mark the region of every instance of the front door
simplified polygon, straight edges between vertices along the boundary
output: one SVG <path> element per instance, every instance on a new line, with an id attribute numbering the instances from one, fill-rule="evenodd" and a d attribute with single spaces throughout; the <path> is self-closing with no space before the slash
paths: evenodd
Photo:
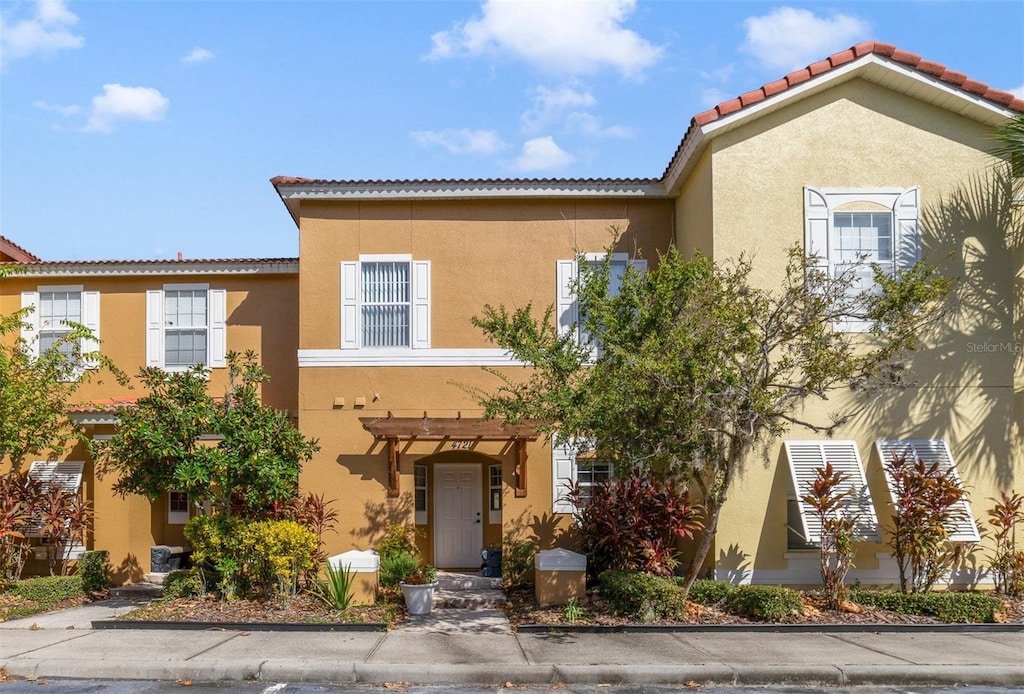
<path id="1" fill-rule="evenodd" d="M 481 562 L 481 550 L 483 538 L 482 511 L 482 479 L 481 466 L 477 464 L 445 464 L 433 465 L 435 498 L 434 529 L 434 564 L 443 568 L 478 568 Z"/>

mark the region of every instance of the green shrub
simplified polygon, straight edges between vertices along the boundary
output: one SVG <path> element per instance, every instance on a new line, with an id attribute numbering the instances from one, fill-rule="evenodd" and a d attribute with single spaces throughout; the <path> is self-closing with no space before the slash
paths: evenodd
<path id="1" fill-rule="evenodd" d="M 609 601 L 612 608 L 616 613 L 646 622 L 681 619 L 685 617 L 686 601 L 682 590 L 673 580 L 649 574 L 620 570 L 610 570 L 602 573 L 599 578 L 599 589 L 602 596 Z"/>
<path id="2" fill-rule="evenodd" d="M 78 574 L 69 576 L 53 576 L 21 580 L 11 587 L 10 592 L 22 598 L 41 603 L 52 604 L 83 595 L 83 588 L 82 577 Z"/>
<path id="3" fill-rule="evenodd" d="M 691 586 L 688 597 L 691 601 L 704 605 L 715 605 L 722 604 L 735 590 L 737 586 L 726 582 L 707 579 L 697 579 Z M 675 577 L 674 581 L 679 585 L 683 585 L 684 577 Z"/>
<path id="4" fill-rule="evenodd" d="M 912 593 L 905 594 L 892 591 L 853 589 L 850 597 L 859 604 L 872 606 L 902 614 L 910 614 L 933 617 L 943 622 L 954 623 L 972 623 L 995 622 L 997 612 L 1001 611 L 1003 604 L 998 597 L 981 593 L 971 592 Z"/>
<path id="5" fill-rule="evenodd" d="M 419 550 L 415 542 L 416 536 L 416 529 L 412 526 L 393 523 L 385 527 L 383 538 L 377 543 L 376 550 L 382 561 L 387 558 L 404 553 L 418 558 Z"/>
<path id="6" fill-rule="evenodd" d="M 380 557 L 379 580 L 381 587 L 388 588 L 397 588 L 401 582 L 418 569 L 419 563 L 418 556 L 405 552 Z"/>
<path id="7" fill-rule="evenodd" d="M 110 580 L 109 553 L 104 550 L 99 551 L 91 551 L 82 553 L 78 558 L 76 566 L 76 572 L 81 578 L 83 591 L 88 594 L 104 590 L 109 584 Z"/>
<path id="8" fill-rule="evenodd" d="M 197 568 L 182 570 L 176 570 L 171 572 L 165 577 L 163 585 L 163 597 L 169 599 L 201 595 L 203 591 L 203 584 Z"/>
<path id="9" fill-rule="evenodd" d="M 733 587 L 724 604 L 727 610 L 738 615 L 761 621 L 779 622 L 788 617 L 801 614 L 803 609 L 803 601 L 799 592 L 779 586 L 755 585 L 740 585 Z"/>
<path id="10" fill-rule="evenodd" d="M 530 541 L 515 542 L 507 538 L 503 544 L 502 559 L 502 578 L 505 586 L 510 587 L 534 583 L 534 559 L 536 552 L 536 546 Z"/>

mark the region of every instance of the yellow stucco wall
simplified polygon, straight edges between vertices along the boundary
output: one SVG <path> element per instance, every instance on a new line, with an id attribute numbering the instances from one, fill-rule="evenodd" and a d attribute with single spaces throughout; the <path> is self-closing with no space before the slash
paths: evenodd
<path id="1" fill-rule="evenodd" d="M 989 173 L 995 161 L 986 154 L 985 126 L 857 79 L 724 134 L 713 141 L 714 257 L 721 261 L 745 253 L 754 257 L 753 279 L 767 286 L 781 286 L 787 247 L 804 242 L 803 187 L 868 189 L 921 187 L 922 256 L 960 280 L 948 305 L 950 313 L 910 365 L 919 387 L 881 399 L 832 437 L 855 440 L 869 472 L 869 481 L 883 528 L 888 522 L 885 487 L 872 446 L 876 438 L 946 438 L 972 497 L 974 517 L 981 519 L 997 491 L 1010 489 L 1024 478 L 1024 461 L 1020 458 L 1021 416 L 1014 394 L 1015 374 L 1014 334 L 1014 257 L 1020 249 L 1010 249 L 981 202 L 969 214 L 949 216 L 951 193 L 975 175 Z M 715 551 L 719 569 L 771 572 L 786 568 L 786 461 L 779 442 L 764 457 L 749 461 L 723 512 Z M 809 402 L 803 416 L 823 422 L 828 412 L 864 405 L 842 392 L 826 402 Z M 883 545 L 867 545 L 857 560 L 858 569 L 876 568 L 875 552 L 889 552 Z M 785 438 L 818 439 L 825 436 L 794 428 Z"/>
<path id="2" fill-rule="evenodd" d="M 84 290 L 100 292 L 100 323 L 101 351 L 132 379 L 128 386 L 120 386 L 109 373 L 100 373 L 81 387 L 74 397 L 80 403 L 116 398 L 136 398 L 143 395 L 135 376 L 145 363 L 146 329 L 146 290 L 179 283 L 208 283 L 212 289 L 227 289 L 227 349 L 242 352 L 255 350 L 271 378 L 263 387 L 264 400 L 296 416 L 298 398 L 297 349 L 297 278 L 294 274 L 247 277 L 199 274 L 184 276 L 34 278 L 22 276 L 8 277 L 0 282 L 0 315 L 20 309 L 21 291 L 34 291 L 41 285 L 82 285 Z M 83 444 L 77 443 L 61 457 L 65 460 L 84 461 L 82 494 L 93 503 L 95 512 L 94 540 L 87 545 L 92 549 L 108 549 L 116 582 L 138 580 L 150 567 L 149 549 L 154 544 L 182 545 L 182 526 L 168 524 L 166 498 L 152 503 L 141 497 L 122 498 L 113 494 L 114 475 L 98 476 Z M 226 369 L 212 369 L 209 392 L 219 396 L 227 386 Z M 108 426 L 85 427 L 85 435 L 108 434 L 113 430 Z M 47 459 L 47 452 L 26 457 L 24 471 L 33 460 Z M 10 468 L 10 460 L 0 461 L 0 473 Z"/>

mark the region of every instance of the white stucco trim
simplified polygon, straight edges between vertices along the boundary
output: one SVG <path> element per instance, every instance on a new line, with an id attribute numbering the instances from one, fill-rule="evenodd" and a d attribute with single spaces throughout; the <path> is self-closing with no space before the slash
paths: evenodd
<path id="1" fill-rule="evenodd" d="M 330 349 L 299 349 L 298 354 L 299 368 L 323 367 L 409 366 L 413 367 L 452 366 L 522 366 L 526 364 L 515 359 L 503 349 L 450 349 L 438 348 L 414 350 L 407 348 L 396 349 L 364 349 L 352 350 Z"/>
<path id="2" fill-rule="evenodd" d="M 507 181 L 388 181 L 316 182 L 277 185 L 278 193 L 284 201 L 339 199 L 362 200 L 395 200 L 408 199 L 441 200 L 512 198 L 609 197 L 664 198 L 668 196 L 664 187 L 657 182 L 587 181 L 555 180 L 547 181 L 512 180 Z"/>

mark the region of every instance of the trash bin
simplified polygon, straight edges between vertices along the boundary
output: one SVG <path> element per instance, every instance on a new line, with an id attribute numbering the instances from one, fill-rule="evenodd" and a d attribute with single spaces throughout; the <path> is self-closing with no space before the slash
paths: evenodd
<path id="1" fill-rule="evenodd" d="M 179 546 L 156 545 L 151 547 L 151 573 L 166 573 L 183 568 L 185 562 L 187 561 L 184 548 Z"/>
<path id="2" fill-rule="evenodd" d="M 586 556 L 566 549 L 559 548 L 551 550 L 538 551 L 535 556 L 535 595 L 539 607 L 546 607 L 565 604 L 572 599 L 583 599 L 586 589 Z"/>
<path id="3" fill-rule="evenodd" d="M 352 550 L 330 557 L 327 561 L 334 569 L 349 570 L 354 574 L 353 591 L 353 604 L 375 604 L 378 585 L 379 563 L 379 557 L 374 550 Z"/>
<path id="4" fill-rule="evenodd" d="M 501 548 L 488 547 L 481 551 L 483 562 L 481 569 L 483 576 L 488 577 L 502 577 L 502 552 Z"/>

